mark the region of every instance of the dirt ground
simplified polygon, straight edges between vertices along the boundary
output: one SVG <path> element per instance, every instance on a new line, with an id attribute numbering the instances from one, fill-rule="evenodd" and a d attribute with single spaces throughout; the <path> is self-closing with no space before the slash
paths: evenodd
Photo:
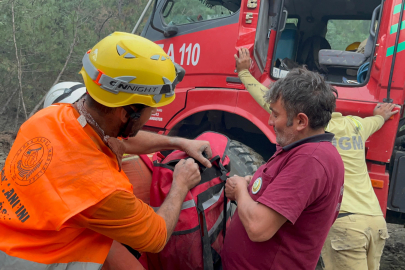
<path id="1" fill-rule="evenodd" d="M 390 236 L 386 243 L 381 261 L 381 270 L 396 270 L 405 269 L 405 229 L 404 225 L 388 224 L 388 229 Z M 3 168 L 7 155 L 15 138 L 15 133 L 11 132 L 3 131 L 0 134 L 0 169 Z M 321 266 L 317 266 L 316 270 L 321 270 Z"/>
<path id="2" fill-rule="evenodd" d="M 394 270 L 405 269 L 405 230 L 404 225 L 392 224 L 387 224 L 388 230 L 391 237 L 387 239 L 382 258 L 380 270 Z"/>

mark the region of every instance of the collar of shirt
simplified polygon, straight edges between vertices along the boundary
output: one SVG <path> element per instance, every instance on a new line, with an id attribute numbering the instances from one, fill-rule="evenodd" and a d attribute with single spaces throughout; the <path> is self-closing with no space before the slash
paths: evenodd
<path id="1" fill-rule="evenodd" d="M 326 141 L 327 142 L 331 142 L 335 135 L 334 134 L 329 132 L 325 132 L 325 133 L 307 137 L 303 139 L 296 141 L 286 146 L 282 147 L 278 145 L 276 145 L 276 148 L 277 150 L 275 154 L 276 154 L 282 151 L 288 151 L 300 145 L 307 143 L 311 143 L 322 142 Z"/>
<path id="2" fill-rule="evenodd" d="M 288 151 L 300 145 L 307 143 L 327 142 L 331 142 L 334 136 L 334 134 L 333 133 L 325 132 L 325 133 L 312 136 L 299 140 L 288 145 L 283 147 L 284 152 L 285 151 Z"/>

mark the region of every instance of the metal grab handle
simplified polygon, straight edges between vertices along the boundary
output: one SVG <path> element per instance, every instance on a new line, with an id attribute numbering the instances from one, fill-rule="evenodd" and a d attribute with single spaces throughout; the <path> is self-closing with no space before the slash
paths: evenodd
<path id="1" fill-rule="evenodd" d="M 375 27 L 375 23 L 377 19 L 377 14 L 381 9 L 381 4 L 377 6 L 374 10 L 372 16 L 372 18 L 369 32 L 372 37 L 375 37 L 375 33 L 376 34 L 374 29 Z"/>
<path id="2" fill-rule="evenodd" d="M 285 28 L 288 16 L 288 11 L 285 9 L 283 9 L 282 13 L 285 13 L 285 19 L 283 24 L 283 28 L 278 31 L 282 32 Z"/>

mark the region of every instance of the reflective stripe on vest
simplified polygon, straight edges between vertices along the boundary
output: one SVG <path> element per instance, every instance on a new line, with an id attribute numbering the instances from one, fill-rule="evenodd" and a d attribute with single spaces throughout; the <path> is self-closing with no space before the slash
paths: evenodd
<path id="1" fill-rule="evenodd" d="M 191 200 L 189 200 L 182 203 L 181 211 L 182 210 L 183 210 L 191 208 L 196 206 L 196 205 L 193 199 Z M 152 209 L 156 212 L 158 211 L 160 207 L 153 207 L 151 206 Z"/>
<path id="2" fill-rule="evenodd" d="M 223 191 L 223 187 L 221 190 L 210 199 L 203 203 L 203 207 L 205 211 L 207 209 L 218 201 Z M 183 202 L 181 209 L 182 210 L 184 210 L 190 208 L 197 206 L 196 205 L 193 199 L 188 201 Z M 156 212 L 161 207 L 150 207 Z"/>
<path id="3" fill-rule="evenodd" d="M 15 257 L 9 255 L 2 251 L 0 251 L 0 269 L 15 270 L 98 270 L 102 268 L 102 264 L 93 263 L 89 262 L 74 262 L 66 263 L 44 264 L 35 262 Z"/>

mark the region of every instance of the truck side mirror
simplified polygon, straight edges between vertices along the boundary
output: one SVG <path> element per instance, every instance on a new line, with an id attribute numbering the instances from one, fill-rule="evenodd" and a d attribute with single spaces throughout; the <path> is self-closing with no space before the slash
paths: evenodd
<path id="1" fill-rule="evenodd" d="M 184 77 L 186 72 L 184 68 L 178 64 L 174 62 L 174 63 L 176 70 L 178 82 L 181 82 L 182 81 Z"/>
<path id="2" fill-rule="evenodd" d="M 166 37 L 170 37 L 176 35 L 178 32 L 178 27 L 173 25 L 168 26 L 164 27 L 164 31 L 163 35 Z"/>

